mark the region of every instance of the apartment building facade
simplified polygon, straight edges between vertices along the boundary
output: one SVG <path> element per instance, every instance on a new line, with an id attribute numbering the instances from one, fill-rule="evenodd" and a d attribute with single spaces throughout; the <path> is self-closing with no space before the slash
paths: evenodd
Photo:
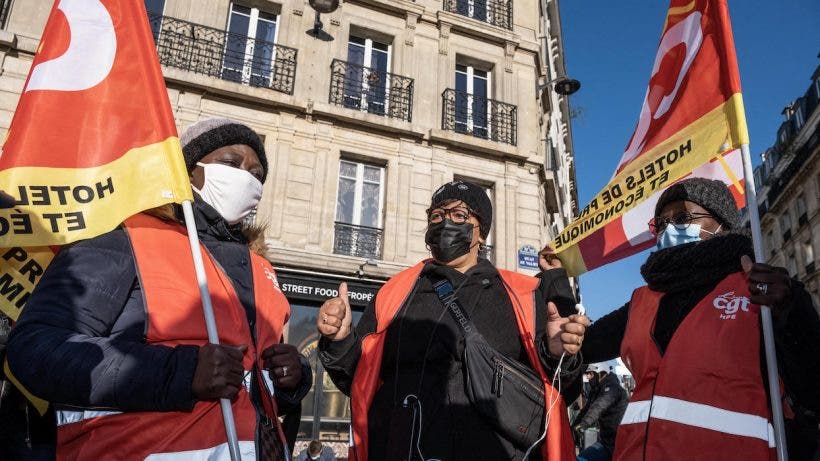
<path id="1" fill-rule="evenodd" d="M 820 163 L 818 159 L 820 148 L 820 65 L 811 76 L 811 83 L 803 95 L 783 109 L 785 120 L 778 129 L 775 144 L 761 155 L 762 163 L 753 171 L 758 194 L 758 207 L 761 217 L 761 227 L 765 256 L 768 263 L 786 268 L 790 275 L 802 281 L 812 296 L 815 308 L 820 309 L 820 229 Z"/>
<path id="2" fill-rule="evenodd" d="M 430 196 L 441 184 L 459 178 L 483 184 L 493 203 L 495 213 L 487 255 L 498 267 L 535 273 L 533 254 L 574 218 L 577 208 L 568 99 L 552 91 L 551 81 L 565 74 L 557 0 L 346 0 L 333 13 L 321 15 L 322 33 L 313 34 L 315 13 L 305 1 L 287 0 L 144 0 L 179 131 L 197 121 L 208 117 L 229 117 L 250 125 L 264 138 L 270 170 L 254 220 L 267 226 L 266 238 L 279 283 L 294 308 L 285 338 L 311 358 L 316 373 L 314 387 L 303 406 L 300 440 L 321 439 L 342 454 L 348 438 L 349 406 L 346 397 L 336 389 L 316 358 L 316 314 L 323 300 L 335 295 L 339 282 L 349 283 L 355 321 L 387 278 L 429 256 L 423 239 Z M 0 130 L 7 131 L 53 0 L 0 0 Z"/>

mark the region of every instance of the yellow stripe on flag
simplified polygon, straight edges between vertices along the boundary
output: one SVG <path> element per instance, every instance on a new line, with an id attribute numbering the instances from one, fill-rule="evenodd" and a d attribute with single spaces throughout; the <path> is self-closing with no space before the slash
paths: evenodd
<path id="1" fill-rule="evenodd" d="M 161 142 L 132 149 L 119 158 L 103 166 L 87 168 L 14 167 L 0 172 L 0 184 L 13 184 L 12 189 L 4 191 L 18 202 L 16 207 L 0 210 L 0 248 L 57 245 L 92 237 L 114 229 L 124 218 L 144 210 L 170 203 L 193 199 L 188 177 L 177 136 Z"/>
<path id="2" fill-rule="evenodd" d="M 624 214 L 666 186 L 691 172 L 725 150 L 725 143 L 728 138 L 730 146 L 735 148 L 748 141 L 745 119 L 737 115 L 743 111 L 742 99 L 738 93 L 716 108 L 629 163 L 582 211 L 578 219 L 565 228 L 552 244 L 563 261 L 565 257 L 562 253 L 593 233 Z M 739 125 L 732 125 L 733 119 Z"/>
<path id="3" fill-rule="evenodd" d="M 29 296 L 42 275 L 45 269 L 54 257 L 53 251 L 48 247 L 37 247 L 29 248 L 16 247 L 0 249 L 0 312 L 16 321 Z"/>

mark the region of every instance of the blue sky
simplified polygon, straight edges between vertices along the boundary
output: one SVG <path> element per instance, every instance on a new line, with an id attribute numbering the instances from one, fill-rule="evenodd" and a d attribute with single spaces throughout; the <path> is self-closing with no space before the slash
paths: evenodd
<path id="1" fill-rule="evenodd" d="M 571 105 L 581 112 L 572 122 L 580 205 L 584 206 L 609 180 L 635 127 L 669 3 L 662 0 L 623 0 L 616 2 L 604 1 L 562 0 L 560 4 L 567 75 L 581 81 L 582 89 L 571 97 Z M 760 163 L 759 154 L 772 144 L 783 117 L 780 113 L 785 105 L 804 93 L 810 83 L 809 79 L 819 62 L 817 55 L 820 50 L 820 3 L 816 0 L 736 0 L 729 3 L 751 143 L 754 164 Z M 649 253 L 645 252 L 584 274 L 580 279 L 583 301 L 591 318 L 596 319 L 628 301 L 633 289 L 643 284 L 638 269 Z"/>

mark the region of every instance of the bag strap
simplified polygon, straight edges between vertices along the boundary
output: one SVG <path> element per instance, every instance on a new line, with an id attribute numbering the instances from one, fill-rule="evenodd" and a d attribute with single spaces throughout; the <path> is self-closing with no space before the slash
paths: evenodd
<path id="1" fill-rule="evenodd" d="M 433 284 L 437 295 L 453 319 L 460 328 L 464 334 L 465 338 L 480 334 L 467 313 L 463 306 L 458 299 L 454 291 L 452 283 L 447 279 L 443 279 Z"/>

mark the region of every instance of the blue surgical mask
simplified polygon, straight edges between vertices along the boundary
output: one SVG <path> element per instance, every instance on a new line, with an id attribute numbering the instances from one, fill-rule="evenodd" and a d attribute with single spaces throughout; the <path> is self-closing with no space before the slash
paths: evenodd
<path id="1" fill-rule="evenodd" d="M 689 224 L 686 228 L 682 229 L 670 223 L 658 237 L 656 246 L 656 250 L 660 250 L 680 245 L 699 241 L 701 240 L 700 236 L 701 226 L 698 224 Z"/>
<path id="2" fill-rule="evenodd" d="M 682 229 L 669 222 L 663 232 L 657 238 L 656 250 L 660 250 L 684 244 L 701 241 L 700 235 L 702 231 L 712 235 L 716 234 L 720 231 L 721 225 L 713 232 L 707 231 L 702 229 L 701 225 L 691 223 L 686 228 Z"/>

